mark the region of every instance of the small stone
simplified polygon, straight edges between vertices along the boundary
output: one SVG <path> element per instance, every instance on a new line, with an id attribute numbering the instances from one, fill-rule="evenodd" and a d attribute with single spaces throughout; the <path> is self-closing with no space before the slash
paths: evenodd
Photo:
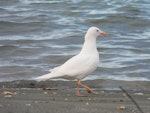
<path id="1" fill-rule="evenodd" d="M 43 90 L 59 90 L 56 88 L 43 88 Z"/>
<path id="2" fill-rule="evenodd" d="M 123 92 L 123 96 L 126 97 L 126 94 L 124 93 Z"/>
<path id="3" fill-rule="evenodd" d="M 116 109 L 119 110 L 125 110 L 126 109 L 125 106 L 121 105 L 122 106 L 117 106 Z"/>
<path id="4" fill-rule="evenodd" d="M 48 92 L 44 92 L 44 94 L 48 94 Z"/>
<path id="5" fill-rule="evenodd" d="M 28 93 L 23 93 L 21 94 L 26 95 Z"/>
<path id="6" fill-rule="evenodd" d="M 134 93 L 134 95 L 145 95 L 142 93 Z"/>
<path id="7" fill-rule="evenodd" d="M 18 93 L 14 92 L 5 91 L 1 94 L 6 95 L 16 95 Z"/>
<path id="8" fill-rule="evenodd" d="M 120 98 L 120 102 L 123 102 L 122 98 L 121 100 Z"/>
<path id="9" fill-rule="evenodd" d="M 54 95 L 57 95 L 57 92 L 53 92 Z"/>
<path id="10" fill-rule="evenodd" d="M 6 95 L 3 97 L 8 98 L 12 98 L 12 95 Z"/>
<path id="11" fill-rule="evenodd" d="M 68 101 L 68 98 L 63 99 L 66 101 Z"/>
<path id="12" fill-rule="evenodd" d="M 26 104 L 26 106 L 31 106 L 31 104 Z"/>
<path id="13" fill-rule="evenodd" d="M 89 102 L 86 102 L 87 107 L 89 104 Z"/>
<path id="14" fill-rule="evenodd" d="M 101 91 L 101 93 L 105 93 L 105 91 Z"/>

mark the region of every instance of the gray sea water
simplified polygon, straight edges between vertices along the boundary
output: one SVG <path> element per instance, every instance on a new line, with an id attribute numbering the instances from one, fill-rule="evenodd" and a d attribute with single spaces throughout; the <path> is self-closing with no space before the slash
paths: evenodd
<path id="1" fill-rule="evenodd" d="M 99 51 L 101 61 L 97 70 L 85 79 L 93 80 L 94 79 L 106 79 L 130 81 L 150 81 L 150 0 L 1 0 L 0 3 L 0 81 L 25 80 L 29 80 L 33 78 L 47 73 L 49 69 L 60 65 L 73 56 L 79 53 L 83 43 L 85 34 L 87 29 L 91 26 L 95 26 L 100 28 L 100 29 L 109 33 L 109 37 L 99 37 L 97 41 L 97 47 Z"/>

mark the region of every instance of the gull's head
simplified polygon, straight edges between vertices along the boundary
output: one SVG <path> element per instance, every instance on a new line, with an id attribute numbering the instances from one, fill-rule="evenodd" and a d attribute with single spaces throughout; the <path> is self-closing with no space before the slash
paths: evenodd
<path id="1" fill-rule="evenodd" d="M 95 27 L 90 27 L 87 32 L 87 36 L 88 35 L 92 37 L 97 37 L 101 35 L 105 36 L 109 35 L 107 33 L 100 30 L 99 28 Z"/>

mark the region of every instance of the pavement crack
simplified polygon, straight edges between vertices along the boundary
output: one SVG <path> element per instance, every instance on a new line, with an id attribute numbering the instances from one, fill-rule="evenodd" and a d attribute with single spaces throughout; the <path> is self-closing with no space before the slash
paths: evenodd
<path id="1" fill-rule="evenodd" d="M 121 86 L 119 87 L 122 91 L 123 92 L 128 96 L 128 97 L 136 106 L 141 113 L 144 113 L 140 106 L 138 104 L 128 92 Z"/>

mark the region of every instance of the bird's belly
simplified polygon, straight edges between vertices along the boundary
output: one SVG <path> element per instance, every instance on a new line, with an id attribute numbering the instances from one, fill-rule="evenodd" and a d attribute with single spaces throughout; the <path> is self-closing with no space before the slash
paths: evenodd
<path id="1" fill-rule="evenodd" d="M 87 60 L 87 64 L 82 67 L 82 73 L 75 77 L 78 79 L 81 79 L 92 73 L 94 71 L 95 71 L 99 63 L 99 59 L 93 59 L 95 60 L 91 59 L 90 61 L 90 58 L 88 62 Z M 82 65 L 82 64 L 81 63 L 81 65 Z"/>
<path id="2" fill-rule="evenodd" d="M 83 79 L 84 78 L 90 74 L 94 71 L 96 70 L 97 66 L 93 66 L 95 67 L 91 67 L 90 70 L 86 68 L 84 69 L 83 67 L 84 72 L 83 70 L 83 73 L 75 77 L 78 79 Z"/>

